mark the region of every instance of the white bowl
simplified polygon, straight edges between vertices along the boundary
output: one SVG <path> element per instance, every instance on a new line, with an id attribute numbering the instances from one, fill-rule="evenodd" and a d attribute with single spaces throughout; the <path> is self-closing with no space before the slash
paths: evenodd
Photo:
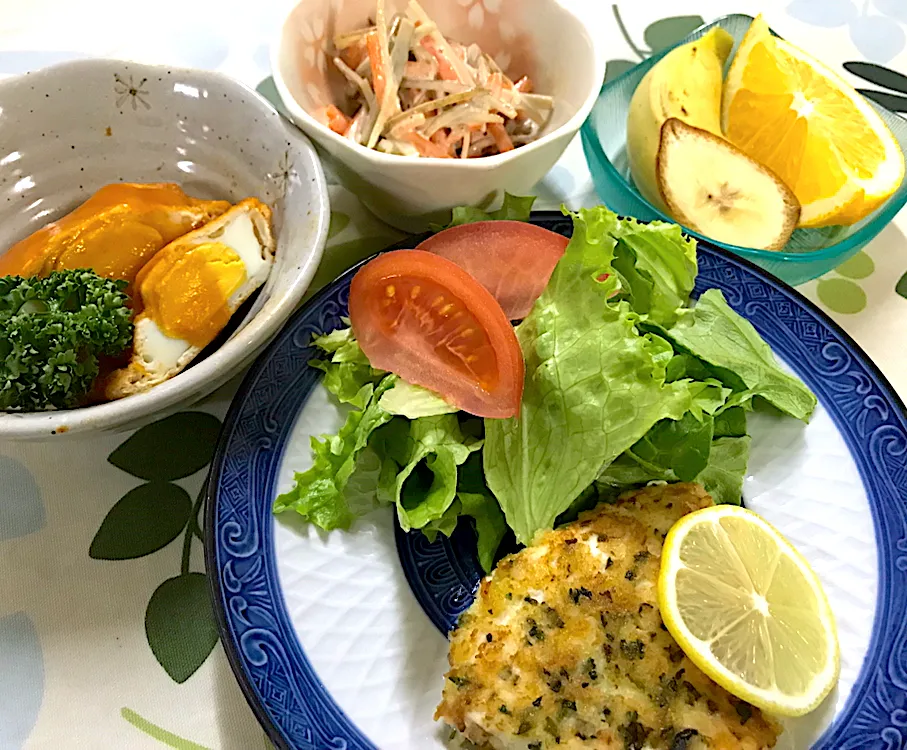
<path id="1" fill-rule="evenodd" d="M 130 429 L 163 416 L 209 394 L 249 363 L 277 332 L 302 299 L 321 258 L 330 219 L 324 175 L 312 145 L 255 92 L 221 74 L 111 60 L 88 60 L 67 63 L 0 81 L 0 254 L 15 242 L 73 209 L 100 187 L 111 182 L 178 182 L 190 196 L 236 200 L 253 195 L 273 207 L 277 250 L 275 267 L 249 312 L 221 346 L 177 376 L 145 393 L 113 402 L 70 410 L 33 413 L 0 413 L 0 439 L 32 439 Z"/>
<path id="2" fill-rule="evenodd" d="M 345 185 L 382 219 L 406 231 L 423 231 L 453 206 L 485 204 L 499 199 L 503 191 L 527 194 L 555 163 L 590 112 L 601 87 L 606 65 L 604 50 L 593 42 L 591 31 L 583 21 L 555 0 L 423 0 L 422 5 L 446 36 L 462 43 L 476 42 L 514 78 L 527 73 L 533 78 L 536 91 L 556 97 L 553 118 L 539 140 L 504 154 L 467 160 L 405 157 L 375 151 L 349 141 L 322 125 L 313 115 L 320 106 L 342 100 L 343 80 L 328 57 L 335 33 L 362 27 L 375 10 L 374 0 L 303 0 L 287 15 L 272 51 L 271 65 L 275 85 L 291 118 L 329 157 L 329 165 Z M 388 14 L 405 6 L 405 0 L 387 0 Z"/>

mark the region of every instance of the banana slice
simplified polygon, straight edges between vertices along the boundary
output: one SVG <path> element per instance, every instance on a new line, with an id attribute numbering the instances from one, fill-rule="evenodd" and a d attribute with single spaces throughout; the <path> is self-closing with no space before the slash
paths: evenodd
<path id="1" fill-rule="evenodd" d="M 659 190 L 671 216 L 680 223 L 709 238 L 725 243 L 757 249 L 778 250 L 786 245 L 799 220 L 800 204 L 790 189 L 770 170 L 752 159 L 735 146 L 713 133 L 692 126 L 676 118 L 669 118 L 662 126 L 656 169 Z"/>
<path id="2" fill-rule="evenodd" d="M 661 128 L 666 119 L 675 117 L 721 136 L 720 113 L 724 64 L 730 53 L 735 40 L 723 28 L 715 27 L 703 37 L 675 48 L 669 52 L 649 70 L 635 90 L 628 109 L 627 126 L 627 158 L 634 183 L 642 195 L 656 207 L 664 209 L 658 190 L 655 167 Z"/>

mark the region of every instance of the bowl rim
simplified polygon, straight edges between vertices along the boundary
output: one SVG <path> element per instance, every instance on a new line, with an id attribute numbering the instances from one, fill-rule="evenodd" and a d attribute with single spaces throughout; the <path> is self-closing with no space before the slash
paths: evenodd
<path id="1" fill-rule="evenodd" d="M 907 203 L 907 191 L 896 200 L 897 190 L 876 210 L 867 224 L 841 240 L 823 248 L 801 252 L 792 252 L 783 250 L 765 250 L 718 241 L 681 224 L 684 232 L 698 239 L 711 243 L 742 256 L 757 259 L 766 262 L 788 262 L 796 264 L 804 264 L 833 259 L 859 249 L 875 237 Z M 743 13 L 726 14 L 700 26 L 679 41 L 636 65 L 602 86 L 595 104 L 620 82 L 643 67 L 648 70 L 670 51 L 681 45 L 700 37 L 707 30 L 733 19 L 754 21 L 754 17 Z M 605 153 L 589 120 L 581 126 L 582 133 L 601 157 L 601 166 L 611 180 L 623 190 L 631 193 L 650 208 L 660 220 L 672 223 L 679 223 L 649 201 L 623 177 Z M 897 115 L 878 103 L 868 100 L 871 106 L 893 117 Z"/>
<path id="2" fill-rule="evenodd" d="M 301 127 L 312 128 L 320 137 L 325 138 L 339 149 L 372 161 L 377 165 L 397 165 L 405 169 L 428 164 L 451 171 L 458 170 L 484 171 L 490 170 L 538 150 L 564 136 L 575 134 L 586 120 L 601 91 L 607 62 L 602 45 L 595 44 L 591 21 L 558 0 L 547 0 L 554 6 L 577 23 L 589 48 L 592 52 L 593 66 L 592 85 L 574 114 L 564 123 L 532 142 L 508 152 L 474 159 L 456 159 L 433 157 L 408 158 L 394 154 L 389 154 L 354 143 L 336 133 L 309 114 L 290 92 L 282 74 L 280 62 L 283 55 L 285 33 L 291 17 L 306 0 L 297 0 L 283 17 L 276 36 L 270 46 L 270 59 L 271 75 L 280 98 L 294 121 Z"/>
<path id="3" fill-rule="evenodd" d="M 262 308 L 239 330 L 207 357 L 183 372 L 145 392 L 114 401 L 71 409 L 42 412 L 0 412 L 0 439 L 29 440 L 79 436 L 130 429 L 189 405 L 209 394 L 233 377 L 261 351 L 283 326 L 303 298 L 320 263 L 326 243 L 330 216 L 328 188 L 321 163 L 309 138 L 285 118 L 259 93 L 241 81 L 219 72 L 164 64 L 151 64 L 115 58 L 92 58 L 61 62 L 0 80 L 0 91 L 20 85 L 27 77 L 48 76 L 75 68 L 127 68 L 133 73 L 157 75 L 161 72 L 190 78 L 234 90 L 245 99 L 244 108 L 256 108 L 283 129 L 283 140 L 301 161 L 299 173 L 312 182 L 313 199 L 305 219 L 313 223 L 311 251 L 294 270 L 296 277 L 283 294 L 270 305 Z"/>

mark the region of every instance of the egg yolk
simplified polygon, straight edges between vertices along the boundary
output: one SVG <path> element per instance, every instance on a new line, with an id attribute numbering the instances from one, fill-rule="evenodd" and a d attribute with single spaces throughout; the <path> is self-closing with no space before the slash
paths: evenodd
<path id="1" fill-rule="evenodd" d="M 65 217 L 44 227 L 11 247 L 0 259 L 0 275 L 43 276 L 55 270 L 90 268 L 103 277 L 124 279 L 132 285 L 143 266 L 162 248 L 170 242 L 225 212 L 231 205 L 225 201 L 209 201 L 190 198 L 175 184 L 145 184 L 114 183 L 101 188 L 88 200 Z"/>
<path id="2" fill-rule="evenodd" d="M 217 242 L 205 242 L 189 247 L 175 243 L 160 252 L 139 272 L 136 283 L 144 315 L 152 319 L 168 337 L 187 341 L 190 345 L 202 348 L 211 342 L 229 321 L 231 314 L 228 303 L 230 298 L 247 279 L 246 266 L 238 254 L 227 245 Z"/>

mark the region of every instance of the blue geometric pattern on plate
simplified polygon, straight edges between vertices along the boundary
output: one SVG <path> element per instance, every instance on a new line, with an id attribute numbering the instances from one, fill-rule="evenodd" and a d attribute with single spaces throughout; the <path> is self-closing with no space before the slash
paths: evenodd
<path id="1" fill-rule="evenodd" d="M 307 366 L 314 353 L 308 346 L 311 334 L 336 329 L 345 313 L 353 269 L 325 289 L 297 313 L 247 376 L 227 416 L 209 482 L 206 559 L 224 646 L 246 698 L 274 742 L 281 748 L 347 750 L 375 748 L 333 701 L 312 668 L 290 622 L 276 573 L 271 506 L 284 447 L 296 417 L 318 380 L 318 372 Z M 872 639 L 863 667 L 845 708 L 815 746 L 815 750 L 904 750 L 907 746 L 907 416 L 897 396 L 852 340 L 800 295 L 742 260 L 701 244 L 696 294 L 716 286 L 813 390 L 833 418 L 861 474 L 871 506 L 878 548 L 879 592 Z M 436 625 L 445 630 L 468 603 L 480 571 L 461 535 L 429 545 L 420 536 L 397 534 L 401 560 L 416 596 Z M 567 234 L 570 222 L 549 214 L 535 222 Z"/>

